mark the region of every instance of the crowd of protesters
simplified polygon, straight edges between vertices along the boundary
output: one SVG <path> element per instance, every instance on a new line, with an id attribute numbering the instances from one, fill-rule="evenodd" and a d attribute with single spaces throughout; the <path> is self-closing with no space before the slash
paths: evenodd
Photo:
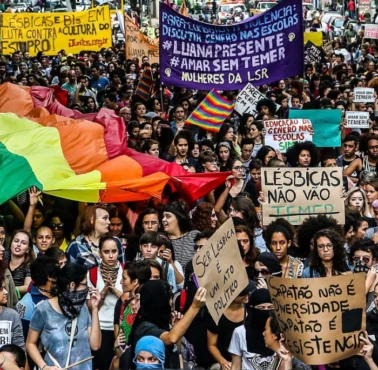
<path id="1" fill-rule="evenodd" d="M 231 370 L 250 369 L 312 369 L 288 353 L 274 312 L 266 281 L 271 276 L 290 278 L 328 277 L 362 271 L 366 274 L 367 334 L 360 338 L 361 354 L 317 369 L 378 369 L 378 348 L 375 340 L 378 330 L 378 100 L 374 103 L 353 103 L 354 87 L 373 87 L 378 93 L 378 48 L 376 40 L 366 40 L 363 27 L 332 40 L 323 62 L 306 65 L 303 76 L 296 76 L 258 87 L 266 97 L 258 102 L 256 115 L 231 114 L 216 134 L 184 123 L 208 92 L 159 85 L 159 63 L 152 63 L 148 57 L 126 59 L 123 42 L 100 52 L 83 51 L 78 56 L 62 50 L 54 58 L 40 53 L 35 57 L 19 50 L 0 59 L 0 83 L 8 82 L 25 86 L 57 86 L 66 91 L 66 106 L 82 113 L 94 113 L 105 107 L 124 119 L 129 147 L 146 154 L 176 163 L 192 173 L 229 171 L 230 175 L 224 184 L 189 206 L 169 186 L 165 187 L 162 199 L 115 204 L 83 204 L 46 195 L 33 188 L 0 206 L 0 323 L 9 322 L 9 333 L 1 332 L 0 369 L 29 369 L 54 370 L 76 364 L 72 369 L 191 368 Z M 312 216 L 296 227 L 281 217 L 264 228 L 261 221 L 261 209 L 266 201 L 261 192 L 261 168 L 283 166 L 304 168 L 323 167 L 342 167 L 344 176 L 345 224 L 340 226 L 333 218 L 324 215 Z M 217 325 L 206 309 L 206 289 L 197 287 L 193 271 L 192 258 L 230 216 L 233 220 L 240 252 L 250 282 L 225 311 Z M 287 118 L 290 109 L 339 109 L 343 112 L 340 124 L 342 146 L 335 148 L 321 148 L 310 142 L 296 143 L 284 154 L 265 144 L 264 120 Z M 369 129 L 345 129 L 345 111 L 369 112 Z M 146 101 L 136 94 L 138 84 L 146 69 L 151 69 L 154 81 L 151 95 Z M 224 97 L 232 101 L 240 91 L 223 91 Z M 315 17 L 311 26 L 317 30 L 320 20 Z"/>

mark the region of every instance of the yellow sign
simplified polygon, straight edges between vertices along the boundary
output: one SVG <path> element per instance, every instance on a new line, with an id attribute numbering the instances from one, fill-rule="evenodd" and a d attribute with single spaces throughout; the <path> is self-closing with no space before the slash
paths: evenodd
<path id="1" fill-rule="evenodd" d="M 318 31 L 316 32 L 304 32 L 304 44 L 305 46 L 307 42 L 310 41 L 316 46 L 321 47 L 323 46 L 323 33 Z"/>
<path id="2" fill-rule="evenodd" d="M 99 7 L 80 12 L 48 13 L 4 13 L 0 15 L 0 37 L 1 53 L 8 56 L 18 50 L 23 52 L 28 51 L 31 56 L 36 56 L 39 51 L 43 52 L 47 55 L 55 55 L 62 49 L 69 53 L 76 54 L 83 50 L 96 51 L 112 46 L 112 36 L 110 22 L 110 15 L 108 7 Z"/>

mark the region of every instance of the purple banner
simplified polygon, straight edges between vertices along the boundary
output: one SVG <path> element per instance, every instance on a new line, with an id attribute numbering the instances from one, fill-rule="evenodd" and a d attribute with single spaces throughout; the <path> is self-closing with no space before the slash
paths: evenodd
<path id="1" fill-rule="evenodd" d="M 164 3 L 160 1 L 160 53 L 161 81 L 167 85 L 203 90 L 232 90 L 241 89 L 249 82 L 256 86 L 273 82 L 299 74 L 303 74 L 303 57 L 304 53 L 302 20 L 302 0 L 284 0 L 273 8 L 261 14 L 230 26 L 217 26 L 204 23 L 182 16 Z"/>

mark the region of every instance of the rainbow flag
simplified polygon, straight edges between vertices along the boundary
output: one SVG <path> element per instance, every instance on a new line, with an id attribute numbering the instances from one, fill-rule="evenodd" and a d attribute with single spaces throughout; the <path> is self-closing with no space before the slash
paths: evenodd
<path id="1" fill-rule="evenodd" d="M 127 147 L 127 139 L 123 120 L 110 110 L 104 109 L 92 114 L 84 114 L 67 108 L 55 99 L 53 89 L 39 86 L 27 87 L 7 83 L 0 85 L 0 205 L 35 185 L 45 193 L 62 198 L 91 203 L 100 202 L 110 203 L 142 200 L 161 197 L 164 187 L 168 184 L 174 193 L 178 192 L 180 197 L 192 203 L 223 183 L 229 173 L 215 173 L 193 174 L 187 172 L 180 165 L 168 162 L 136 151 Z"/>
<path id="2" fill-rule="evenodd" d="M 142 77 L 141 77 L 137 88 L 135 94 L 139 96 L 144 100 L 147 101 L 151 96 L 151 91 L 153 84 L 153 78 L 151 69 L 148 68 L 144 70 Z"/>
<path id="3" fill-rule="evenodd" d="M 221 126 L 224 121 L 232 112 L 234 108 L 235 101 L 231 102 L 226 99 L 220 95 L 215 89 L 209 92 L 205 98 L 199 105 L 192 113 L 186 121 L 186 125 L 194 125 L 204 129 L 208 131 L 218 132 Z"/>

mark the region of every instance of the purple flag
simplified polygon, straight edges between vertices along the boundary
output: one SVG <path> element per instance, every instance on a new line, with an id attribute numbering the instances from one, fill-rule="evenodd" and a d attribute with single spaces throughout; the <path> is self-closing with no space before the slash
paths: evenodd
<path id="1" fill-rule="evenodd" d="M 164 3 L 160 3 L 160 52 L 161 80 L 164 84 L 200 90 L 232 90 L 241 89 L 249 82 L 256 86 L 273 82 L 302 73 L 304 52 L 302 17 L 302 0 L 284 0 L 273 8 L 261 14 L 230 26 L 217 26 L 204 23 L 182 16 Z"/>

